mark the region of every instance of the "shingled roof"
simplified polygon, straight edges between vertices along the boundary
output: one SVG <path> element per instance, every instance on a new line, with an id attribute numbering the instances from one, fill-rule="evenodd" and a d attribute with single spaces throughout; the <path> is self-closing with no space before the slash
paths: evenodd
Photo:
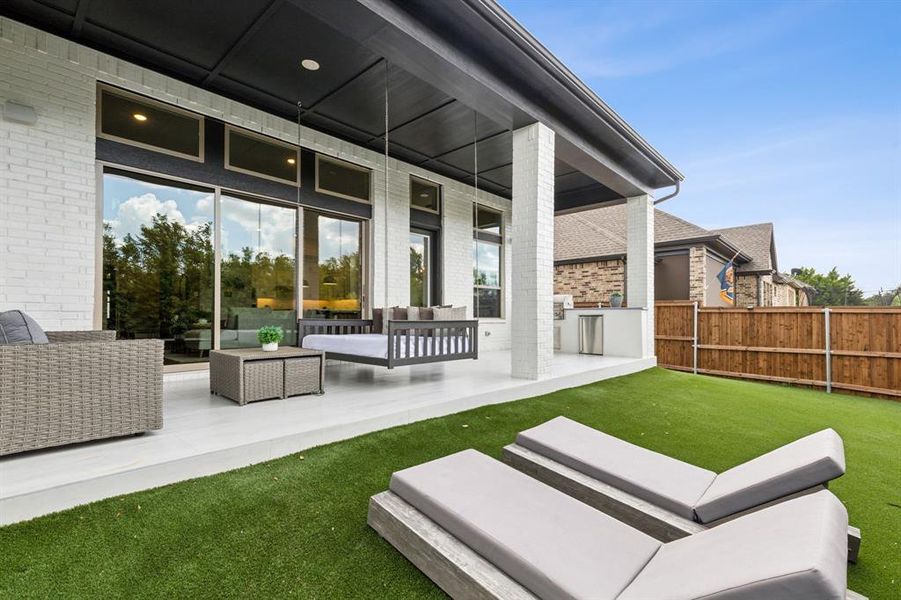
<path id="1" fill-rule="evenodd" d="M 572 261 L 593 258 L 619 257 L 626 255 L 627 222 L 625 205 L 616 206 L 562 215 L 555 217 L 555 261 Z M 673 244 L 693 241 L 709 241 L 723 243 L 718 234 L 700 227 L 661 210 L 655 208 L 655 244 Z M 726 241 L 726 252 L 730 247 L 733 252 L 737 251 L 738 247 Z"/>
<path id="2" fill-rule="evenodd" d="M 774 228 L 772 223 L 760 223 L 750 225 L 718 229 L 713 231 L 729 240 L 751 258 L 750 262 L 738 267 L 738 272 L 777 271 L 777 265 L 774 235 Z"/>

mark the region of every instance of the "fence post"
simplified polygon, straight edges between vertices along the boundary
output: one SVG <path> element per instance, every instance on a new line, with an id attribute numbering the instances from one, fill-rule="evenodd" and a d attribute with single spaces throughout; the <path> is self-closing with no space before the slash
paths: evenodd
<path id="1" fill-rule="evenodd" d="M 824 307 L 825 333 L 825 366 L 826 388 L 827 393 L 831 393 L 832 389 L 831 358 L 831 342 L 830 319 L 830 307 Z"/>
<path id="2" fill-rule="evenodd" d="M 698 374 L 698 330 L 699 308 L 698 302 L 696 300 L 693 304 L 693 343 L 692 347 L 693 351 L 693 373 Z"/>

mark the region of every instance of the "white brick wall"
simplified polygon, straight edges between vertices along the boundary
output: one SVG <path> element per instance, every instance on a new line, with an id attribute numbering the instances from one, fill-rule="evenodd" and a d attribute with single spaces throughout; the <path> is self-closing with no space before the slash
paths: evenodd
<path id="1" fill-rule="evenodd" d="M 10 99 L 33 106 L 39 115 L 37 124 L 29 127 L 0 120 L 0 310 L 24 307 L 47 328 L 93 328 L 98 198 L 94 155 L 96 83 L 102 81 L 289 142 L 297 143 L 297 124 L 5 18 L 0 18 L 0 103 Z M 409 301 L 409 174 L 421 175 L 444 186 L 444 301 L 472 307 L 472 187 L 393 159 L 389 160 L 389 203 L 386 221 L 383 155 L 304 127 L 300 129 L 303 146 L 373 169 L 373 218 L 371 224 L 370 270 L 372 305 L 406 305 Z M 509 320 L 483 321 L 481 328 L 492 335 L 482 337 L 482 349 L 510 347 Z M 505 199 L 480 191 L 479 201 L 504 211 L 505 223 L 510 221 L 511 203 Z M 510 285 L 506 286 L 506 315 L 510 314 Z M 510 265 L 510 245 L 506 245 L 506 267 Z"/>
<path id="2" fill-rule="evenodd" d="M 540 122 L 513 131 L 513 195 L 517 210 L 513 214 L 513 230 L 512 235 L 515 252 L 513 256 L 511 289 L 516 295 L 512 308 L 512 374 L 516 377 L 536 379 L 549 374 L 553 356 L 553 301 L 554 205 L 554 132 Z"/>
<path id="3" fill-rule="evenodd" d="M 649 194 L 627 199 L 627 224 L 626 295 L 629 307 L 647 307 L 647 322 L 645 348 L 647 358 L 655 355 L 654 330 L 654 211 L 653 199 Z"/>

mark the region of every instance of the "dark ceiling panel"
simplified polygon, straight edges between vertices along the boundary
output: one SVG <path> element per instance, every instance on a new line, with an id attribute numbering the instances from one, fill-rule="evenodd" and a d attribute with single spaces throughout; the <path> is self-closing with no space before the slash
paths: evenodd
<path id="1" fill-rule="evenodd" d="M 1 12 L 8 12 L 22 17 L 25 22 L 37 25 L 44 29 L 65 35 L 71 32 L 73 20 L 75 0 L 68 2 L 48 2 L 47 5 L 37 3 L 32 0 L 1 0 L 0 4 Z"/>
<path id="2" fill-rule="evenodd" d="M 346 122 L 375 136 L 383 136 L 385 116 L 384 96 L 385 90 L 385 62 L 379 62 L 324 100 L 313 106 L 314 112 L 340 117 Z M 389 94 L 388 98 L 389 120 L 389 128 L 393 128 L 448 102 L 450 98 L 435 88 L 395 66 L 389 66 L 388 71 Z"/>
<path id="3" fill-rule="evenodd" d="M 391 137 L 402 145 L 415 148 L 430 156 L 435 156 L 465 145 L 473 140 L 473 110 L 458 102 L 454 102 L 392 132 Z M 480 127 L 487 135 L 504 130 L 499 126 L 487 123 L 483 117 L 480 121 Z"/>
<path id="4" fill-rule="evenodd" d="M 504 131 L 487 139 L 482 138 L 478 145 L 478 169 L 480 173 L 508 163 L 512 161 L 512 139 L 509 131 Z M 450 164 L 467 171 L 472 172 L 475 162 L 474 147 L 470 144 L 464 148 L 460 148 L 440 157 L 441 161 Z"/>
<path id="5" fill-rule="evenodd" d="M 269 92 L 280 98 L 297 102 L 298 98 L 305 105 L 310 105 L 373 63 L 379 58 L 325 24 L 311 17 L 292 4 L 283 4 L 251 37 L 244 46 L 221 71 L 222 75 Z M 300 66 L 301 60 L 310 58 L 320 63 L 320 69 L 316 71 L 305 70 Z"/>
<path id="6" fill-rule="evenodd" d="M 488 171 L 479 171 L 479 181 L 486 180 L 495 183 L 503 187 L 508 188 L 512 188 L 512 164 L 508 164 Z"/>
<path id="7" fill-rule="evenodd" d="M 572 173 L 556 177 L 555 182 L 555 190 L 559 192 L 564 192 L 572 190 L 577 190 L 597 183 L 594 179 L 580 172 L 574 172 Z"/>
<path id="8" fill-rule="evenodd" d="M 89 0 L 86 16 L 86 22 L 138 41 L 152 48 L 164 48 L 167 53 L 187 58 L 193 63 L 207 69 L 212 68 L 249 25 L 268 6 L 268 1 L 226 2 L 219 0 L 155 0 L 148 2 L 113 0 Z"/>

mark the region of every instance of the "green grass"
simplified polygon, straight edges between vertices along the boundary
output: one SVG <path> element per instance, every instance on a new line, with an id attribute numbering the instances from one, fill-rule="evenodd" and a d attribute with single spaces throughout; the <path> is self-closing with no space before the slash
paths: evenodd
<path id="1" fill-rule="evenodd" d="M 864 531 L 860 563 L 849 568 L 849 587 L 874 599 L 900 597 L 901 584 L 901 403 L 784 387 L 696 376 L 657 369 L 587 386 L 382 431 L 236 471 L 115 498 L 0 529 L 0 597 L 165 597 L 440 598 L 440 591 L 365 525 L 368 496 L 385 489 L 391 472 L 472 446 L 495 457 L 518 431 L 562 414 L 617 436 L 713 470 L 721 470 L 824 427 L 833 427 L 844 437 L 848 472 L 830 487 L 847 504 L 852 522 Z"/>

